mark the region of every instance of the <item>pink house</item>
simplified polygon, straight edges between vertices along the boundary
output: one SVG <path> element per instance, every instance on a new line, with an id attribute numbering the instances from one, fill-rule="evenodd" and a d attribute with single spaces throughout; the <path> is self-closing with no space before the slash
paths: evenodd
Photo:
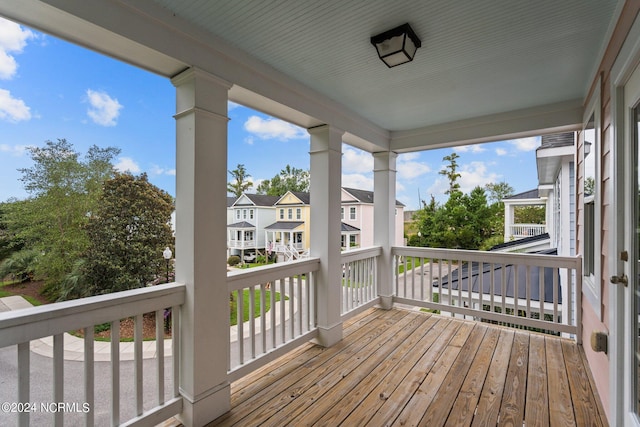
<path id="1" fill-rule="evenodd" d="M 343 187 L 341 194 L 341 221 L 347 226 L 343 226 L 341 244 L 344 251 L 358 247 L 369 247 L 374 246 L 374 192 L 370 191 Z M 395 230 L 395 236 L 394 245 L 400 246 L 404 245 L 403 225 L 404 217 L 404 205 L 397 200 L 394 212 Z"/>

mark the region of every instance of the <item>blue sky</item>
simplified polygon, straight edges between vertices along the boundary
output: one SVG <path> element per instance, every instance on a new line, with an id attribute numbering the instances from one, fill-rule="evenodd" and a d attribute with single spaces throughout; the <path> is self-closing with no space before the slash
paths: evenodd
<path id="1" fill-rule="evenodd" d="M 29 196 L 23 189 L 18 168 L 30 167 L 32 163 L 26 146 L 43 146 L 46 140 L 67 139 L 82 154 L 92 145 L 118 147 L 122 151 L 115 164 L 118 169 L 136 174 L 146 172 L 151 182 L 175 196 L 175 128 L 173 116 L 175 112 L 175 91 L 169 80 L 0 18 L 0 201 Z M 535 149 L 539 144 L 539 137 L 405 154 L 398 156 L 397 198 L 411 208 L 418 208 L 418 194 L 427 201 L 432 193 L 440 202 L 446 200 L 444 192 L 449 184 L 438 172 L 443 166 L 442 158 L 455 150 L 460 156 L 458 160 L 461 189 L 466 192 L 478 185 L 494 182 L 506 181 L 519 193 L 536 187 Z M 298 168 L 309 169 L 309 137 L 305 130 L 240 105 L 229 103 L 229 169 L 234 169 L 238 163 L 244 164 L 254 183 L 271 178 L 288 164 Z M 373 183 L 371 154 L 343 144 L 343 186 L 372 190 Z"/>

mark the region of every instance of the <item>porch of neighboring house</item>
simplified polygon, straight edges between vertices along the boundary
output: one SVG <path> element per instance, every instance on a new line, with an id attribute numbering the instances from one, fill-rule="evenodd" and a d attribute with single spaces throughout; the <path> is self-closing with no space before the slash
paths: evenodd
<path id="1" fill-rule="evenodd" d="M 457 425 L 526 425 L 599 426 L 607 424 L 581 348 L 572 340 L 401 308 L 385 310 L 373 307 L 344 323 L 344 340 L 329 349 L 308 343 L 232 384 L 231 410 L 209 426 L 253 425 L 278 426 L 293 423 L 297 425 Z"/>
<path id="2" fill-rule="evenodd" d="M 544 208 L 546 205 L 546 199 L 539 197 L 538 189 L 534 189 L 529 191 L 517 194 L 509 197 L 503 200 L 505 212 L 504 219 L 504 242 L 537 236 L 548 232 L 546 224 L 542 224 L 522 223 L 516 222 L 516 211 L 520 208 L 532 206 L 536 206 Z"/>

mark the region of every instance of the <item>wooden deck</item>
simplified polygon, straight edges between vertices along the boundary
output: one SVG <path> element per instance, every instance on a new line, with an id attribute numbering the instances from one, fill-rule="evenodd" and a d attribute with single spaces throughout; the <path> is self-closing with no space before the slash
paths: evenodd
<path id="1" fill-rule="evenodd" d="M 528 332 L 412 311 L 371 309 L 345 324 L 344 339 L 334 347 L 326 348 L 308 344 L 275 361 L 258 371 L 232 384 L 232 410 L 215 421 L 210 426 L 281 426 L 286 425 L 351 426 L 378 425 L 475 426 L 511 425 L 516 426 L 593 426 L 606 425 L 581 348 L 572 341 Z"/>

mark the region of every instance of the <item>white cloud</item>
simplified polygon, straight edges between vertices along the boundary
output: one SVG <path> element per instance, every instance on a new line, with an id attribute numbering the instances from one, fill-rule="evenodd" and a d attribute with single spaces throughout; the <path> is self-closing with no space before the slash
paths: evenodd
<path id="1" fill-rule="evenodd" d="M 419 153 L 408 153 L 406 154 L 400 154 L 397 159 L 397 178 L 400 179 L 412 180 L 430 172 L 431 168 L 426 163 L 422 162 L 416 161 L 419 157 Z"/>
<path id="2" fill-rule="evenodd" d="M 24 145 L 18 145 L 0 144 L 0 153 L 7 153 L 17 157 L 24 155 L 25 152 L 28 146 Z"/>
<path id="3" fill-rule="evenodd" d="M 34 33 L 28 29 L 24 29 L 19 25 L 13 22 L 0 18 L 0 79 L 10 79 L 15 76 L 18 65 L 14 57 L 10 53 L 20 54 L 26 45 L 28 40 L 35 37 Z"/>
<path id="4" fill-rule="evenodd" d="M 535 150 L 540 144 L 540 137 L 530 137 L 528 138 L 523 138 L 509 141 L 509 143 L 516 147 L 520 151 L 524 151 L 526 152 Z"/>
<path id="5" fill-rule="evenodd" d="M 374 187 L 374 182 L 373 177 L 370 177 L 363 174 L 354 173 L 352 174 L 342 174 L 342 186 L 345 187 L 359 189 L 364 190 L 373 191 Z"/>
<path id="6" fill-rule="evenodd" d="M 342 170 L 348 173 L 357 173 L 361 174 L 372 173 L 373 169 L 373 156 L 369 153 L 351 148 L 348 147 L 343 150 L 342 161 Z"/>
<path id="7" fill-rule="evenodd" d="M 483 152 L 486 150 L 482 145 L 476 144 L 472 144 L 470 145 L 453 147 L 453 151 L 458 152 L 465 152 L 478 153 Z"/>
<path id="8" fill-rule="evenodd" d="M 284 141 L 295 139 L 299 139 L 308 138 L 308 133 L 303 129 L 287 122 L 277 119 L 271 118 L 263 119 L 257 116 L 250 116 L 244 124 L 244 129 L 254 135 L 261 139 L 276 139 Z"/>
<path id="9" fill-rule="evenodd" d="M 31 115 L 30 108 L 25 104 L 23 100 L 13 97 L 9 91 L 4 89 L 0 89 L 0 119 L 14 123 L 25 120 L 31 119 Z"/>
<path id="10" fill-rule="evenodd" d="M 88 115 L 96 124 L 109 127 L 117 125 L 117 119 L 123 106 L 119 103 L 117 99 L 111 97 L 105 92 L 88 89 L 86 93 L 90 107 L 87 112 Z"/>
<path id="11" fill-rule="evenodd" d="M 507 151 L 504 149 L 500 148 L 496 148 L 495 151 L 495 153 L 499 156 L 503 156 L 507 154 Z"/>
<path id="12" fill-rule="evenodd" d="M 464 193 L 468 193 L 478 186 L 483 187 L 487 184 L 493 182 L 500 182 L 502 179 L 501 175 L 493 172 L 489 172 L 487 166 L 484 162 L 475 161 L 468 164 L 461 165 L 457 171 L 460 175 L 457 182 L 460 186 L 460 190 Z M 427 190 L 428 195 L 433 194 L 437 199 L 442 200 L 441 196 L 449 189 L 449 182 L 447 178 L 439 176 L 431 186 Z"/>
<path id="13" fill-rule="evenodd" d="M 153 165 L 151 168 L 150 172 L 152 175 L 156 175 L 158 176 L 162 175 L 175 176 L 176 174 L 176 170 L 174 169 L 166 169 L 161 167 L 157 165 Z"/>
<path id="14" fill-rule="evenodd" d="M 127 157 L 120 157 L 114 167 L 117 171 L 122 172 L 129 172 L 133 174 L 140 173 L 141 169 L 139 165 L 131 158 Z"/>
<path id="15" fill-rule="evenodd" d="M 488 172 L 486 164 L 483 162 L 472 162 L 462 166 L 459 171 L 460 175 L 459 181 L 461 189 L 464 193 L 468 193 L 474 188 L 478 186 L 482 187 L 486 184 L 492 182 L 499 182 L 501 179 L 500 175 L 493 172 Z"/>

